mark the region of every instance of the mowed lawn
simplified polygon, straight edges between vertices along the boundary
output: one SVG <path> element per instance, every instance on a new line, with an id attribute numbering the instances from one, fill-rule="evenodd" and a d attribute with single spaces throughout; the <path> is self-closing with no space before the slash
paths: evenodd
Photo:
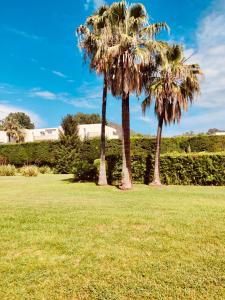
<path id="1" fill-rule="evenodd" d="M 225 187 L 177 187 L 153 188 L 136 184 L 133 191 L 123 192 L 114 187 L 101 188 L 89 183 L 70 183 L 68 175 L 41 175 L 37 178 L 9 177 L 0 177 L 0 300 L 29 299 L 139 299 L 225 299 Z"/>

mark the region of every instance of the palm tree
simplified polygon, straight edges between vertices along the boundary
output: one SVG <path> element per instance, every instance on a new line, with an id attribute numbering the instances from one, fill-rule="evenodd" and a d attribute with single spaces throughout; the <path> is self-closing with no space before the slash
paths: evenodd
<path id="1" fill-rule="evenodd" d="M 144 78 L 143 79 L 145 65 L 152 65 L 155 53 L 161 53 L 165 47 L 165 43 L 155 41 L 155 35 L 168 26 L 164 23 L 149 24 L 146 9 L 142 4 L 127 5 L 126 1 L 120 1 L 122 2 L 113 3 L 108 11 L 108 15 L 107 19 L 113 39 L 111 40 L 107 50 L 108 54 L 107 56 L 111 63 L 110 73 L 109 78 L 111 91 L 113 96 L 120 97 L 122 98 L 122 156 L 123 160 L 122 173 L 122 180 L 121 189 L 128 189 L 132 188 L 131 160 L 130 145 L 130 118 L 129 97 L 131 92 L 140 95 L 142 91 Z"/>
<path id="2" fill-rule="evenodd" d="M 106 112 L 107 100 L 108 84 L 107 77 L 108 63 L 105 48 L 107 44 L 105 40 L 106 36 L 104 33 L 106 25 L 105 21 L 106 19 L 108 7 L 103 4 L 95 14 L 88 18 L 85 25 L 82 25 L 76 30 L 80 37 L 79 45 L 82 50 L 84 50 L 84 58 L 90 58 L 90 70 L 96 70 L 98 74 L 103 74 L 104 79 L 103 80 L 102 108 L 101 129 L 100 159 L 100 167 L 99 174 L 98 185 L 102 186 L 107 185 L 106 166 L 105 158 L 106 148 L 105 128 L 106 124 Z"/>
<path id="3" fill-rule="evenodd" d="M 128 189 L 132 187 L 130 146 L 130 122 L 129 99 L 130 93 L 134 92 L 138 95 L 141 93 L 143 85 L 143 70 L 145 66 L 150 64 L 155 54 L 162 51 L 165 47 L 165 43 L 155 41 L 155 35 L 168 26 L 165 23 L 149 24 L 147 15 L 144 5 L 138 4 L 128 6 L 125 1 L 113 3 L 110 7 L 103 7 L 95 14 L 88 19 L 85 26 L 80 26 L 78 30 L 81 37 L 80 46 L 85 52 L 84 58 L 90 58 L 90 62 L 91 69 L 95 69 L 97 73 L 104 74 L 104 80 L 103 103 L 102 107 L 103 117 L 102 127 L 101 160 L 102 166 L 104 166 L 103 161 L 105 157 L 104 143 L 104 113 L 106 102 L 107 89 L 110 88 L 113 96 L 122 97 L 122 150 L 123 161 L 121 189 Z"/>
<path id="4" fill-rule="evenodd" d="M 182 114 L 182 110 L 188 111 L 188 104 L 193 102 L 195 95 L 199 94 L 200 92 L 199 76 L 201 72 L 198 64 L 193 64 L 187 65 L 184 56 L 182 46 L 174 45 L 167 50 L 165 57 L 166 58 L 164 62 L 159 58 L 158 64 L 160 65 L 158 70 L 152 78 L 151 76 L 146 88 L 149 96 L 143 101 L 142 106 L 143 113 L 145 113 L 147 108 L 151 105 L 154 98 L 155 100 L 155 113 L 158 119 L 158 125 L 156 143 L 155 165 L 154 170 L 154 177 L 152 185 L 161 185 L 160 176 L 160 148 L 163 124 L 167 125 L 173 123 L 180 121 Z"/>
<path id="5" fill-rule="evenodd" d="M 23 142 L 24 140 L 24 134 L 21 127 L 18 123 L 14 118 L 12 118 L 10 117 L 3 121 L 3 129 L 6 133 L 8 137 L 8 142 L 10 143 L 12 140 L 13 139 L 17 142 Z"/>

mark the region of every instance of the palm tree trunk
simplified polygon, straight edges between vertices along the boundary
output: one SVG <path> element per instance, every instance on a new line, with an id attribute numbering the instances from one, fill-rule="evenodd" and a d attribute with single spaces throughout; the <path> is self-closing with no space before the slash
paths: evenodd
<path id="1" fill-rule="evenodd" d="M 131 163 L 130 144 L 130 121 L 129 100 L 129 94 L 123 93 L 122 100 L 122 154 L 123 158 L 122 175 L 122 182 L 121 189 L 131 189 L 132 187 Z"/>
<path id="2" fill-rule="evenodd" d="M 159 186 L 161 185 L 160 176 L 160 152 L 161 140 L 162 132 L 163 122 L 163 118 L 159 118 L 158 125 L 157 133 L 156 146 L 155 161 L 154 174 L 153 183 L 152 181 L 151 185 L 155 185 Z"/>
<path id="3" fill-rule="evenodd" d="M 105 147 L 106 142 L 105 135 L 106 117 L 106 113 L 107 95 L 107 79 L 105 73 L 104 75 L 104 84 L 103 88 L 102 105 L 102 119 L 101 132 L 100 159 L 100 167 L 99 174 L 98 185 L 102 186 L 107 185 L 106 167 L 105 154 Z"/>

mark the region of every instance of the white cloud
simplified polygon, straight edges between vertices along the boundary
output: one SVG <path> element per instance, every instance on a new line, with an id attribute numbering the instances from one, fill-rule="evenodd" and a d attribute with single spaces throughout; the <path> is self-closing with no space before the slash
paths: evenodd
<path id="1" fill-rule="evenodd" d="M 141 115 L 143 116 L 141 116 L 136 120 L 139 120 L 149 124 L 153 124 L 152 125 L 154 124 L 154 120 L 149 117 L 145 116 Z"/>
<path id="2" fill-rule="evenodd" d="M 55 100 L 57 99 L 57 95 L 55 93 L 48 91 L 43 91 L 34 89 L 34 91 L 33 89 L 30 93 L 30 96 L 33 97 L 37 96 L 48 100 Z"/>
<path id="3" fill-rule="evenodd" d="M 105 1 L 103 0 L 96 0 L 92 1 L 94 2 L 94 8 L 97 9 L 101 6 L 105 4 Z"/>
<path id="4" fill-rule="evenodd" d="M 92 7 L 96 10 L 101 6 L 105 4 L 106 2 L 103 0 L 86 0 L 84 4 L 84 9 L 87 10 L 91 7 Z"/>
<path id="5" fill-rule="evenodd" d="M 86 0 L 84 4 L 84 9 L 87 10 L 89 9 L 90 4 L 90 0 Z"/>
<path id="6" fill-rule="evenodd" d="M 41 37 L 37 35 L 25 32 L 26 31 L 19 30 L 15 28 L 11 27 L 5 27 L 6 30 L 17 35 L 22 37 L 25 38 L 34 40 L 39 41 L 43 40 L 43 37 Z"/>
<path id="7" fill-rule="evenodd" d="M 77 93 L 78 95 L 74 97 L 72 94 L 66 93 L 55 93 L 51 91 L 45 90 L 40 89 L 42 88 L 35 88 L 29 91 L 27 95 L 31 97 L 39 97 L 47 100 L 60 101 L 73 106 L 76 107 L 80 108 L 95 109 L 99 107 L 101 101 L 102 95 L 102 91 L 100 86 L 94 87 L 89 83 L 85 83 L 85 84 L 81 86 L 77 89 Z"/>
<path id="8" fill-rule="evenodd" d="M 0 120 L 4 119 L 9 113 L 14 112 L 23 112 L 30 116 L 31 119 L 34 123 L 36 127 L 40 127 L 45 125 L 46 124 L 45 122 L 40 116 L 33 112 L 23 108 L 10 105 L 0 104 Z"/>
<path id="9" fill-rule="evenodd" d="M 57 76 L 64 78 L 66 78 L 68 77 L 64 74 L 62 72 L 53 70 L 52 73 Z"/>
<path id="10" fill-rule="evenodd" d="M 199 100 L 196 104 L 203 108 L 217 108 L 219 113 L 219 110 L 225 106 L 225 1 L 216 1 L 211 9 L 211 12 L 202 20 L 200 24 L 197 32 L 196 39 L 197 47 L 194 55 L 192 56 L 190 61 L 197 62 L 199 63 L 203 71 L 204 75 L 204 79 L 202 83 L 202 94 Z M 189 53 L 194 49 L 188 49 Z"/>

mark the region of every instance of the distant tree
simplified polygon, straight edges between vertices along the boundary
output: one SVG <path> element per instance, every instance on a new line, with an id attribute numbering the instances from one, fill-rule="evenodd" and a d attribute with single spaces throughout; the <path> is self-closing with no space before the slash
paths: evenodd
<path id="1" fill-rule="evenodd" d="M 5 120 L 8 121 L 6 120 L 14 119 L 14 121 L 16 121 L 21 128 L 28 129 L 34 129 L 35 127 L 33 122 L 32 124 L 30 117 L 26 114 L 22 112 L 14 112 L 16 113 L 11 113 L 7 116 Z"/>
<path id="2" fill-rule="evenodd" d="M 216 128 L 211 128 L 213 129 L 209 129 L 207 133 L 208 135 L 212 135 L 218 132 L 220 132 L 222 131 Z"/>
<path id="3" fill-rule="evenodd" d="M 75 116 L 68 114 L 68 115 L 64 117 L 62 121 L 61 126 L 63 130 L 60 134 L 60 141 L 59 146 L 56 152 L 56 160 L 57 162 L 56 167 L 56 171 L 60 173 L 72 173 L 73 171 L 73 166 L 77 160 L 79 160 L 80 151 L 81 143 L 78 133 L 77 123 L 75 119 Z"/>
<path id="4" fill-rule="evenodd" d="M 74 118 L 78 125 L 79 124 L 96 124 L 101 123 L 101 119 L 99 115 L 100 114 L 87 114 L 78 112 L 74 117 Z"/>
<path id="5" fill-rule="evenodd" d="M 15 140 L 18 144 L 18 142 L 23 142 L 24 140 L 24 134 L 22 130 L 23 129 L 19 124 L 17 120 L 12 117 L 7 117 L 3 122 L 3 129 L 6 133 L 8 138 L 8 140 L 9 143 L 13 141 L 11 140 Z"/>
<path id="6" fill-rule="evenodd" d="M 194 136 L 195 135 L 194 131 L 189 131 L 187 132 L 186 132 L 182 135 L 187 136 Z"/>
<path id="7" fill-rule="evenodd" d="M 77 126 L 78 124 L 75 116 L 70 114 L 67 114 L 63 119 L 61 125 L 61 126 L 63 130 L 64 135 L 68 136 L 72 136 L 76 134 L 77 134 L 77 129 L 78 131 Z"/>
<path id="8" fill-rule="evenodd" d="M 0 131 L 3 131 L 4 129 L 3 123 L 4 125 L 4 120 L 0 120 Z"/>

